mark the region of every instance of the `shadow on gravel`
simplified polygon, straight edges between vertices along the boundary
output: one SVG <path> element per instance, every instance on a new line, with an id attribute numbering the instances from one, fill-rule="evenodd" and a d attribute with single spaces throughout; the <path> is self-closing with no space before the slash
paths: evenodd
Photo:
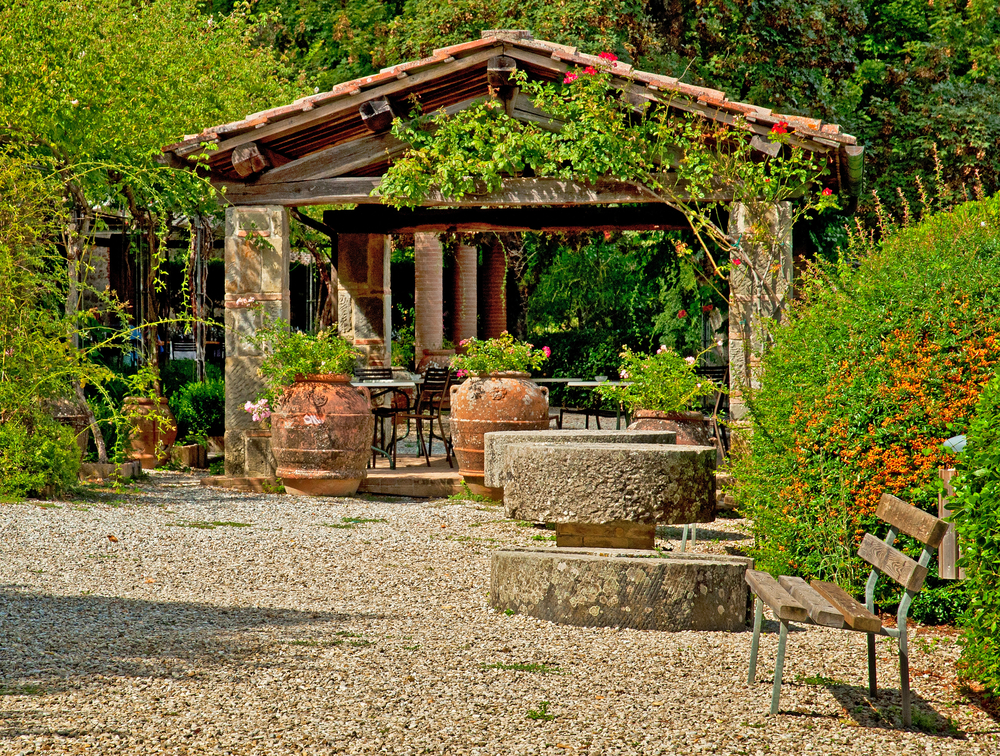
<path id="1" fill-rule="evenodd" d="M 898 688 L 879 689 L 877 697 L 873 700 L 869 696 L 867 687 L 849 685 L 841 683 L 824 685 L 847 712 L 850 717 L 862 727 L 895 730 L 902 729 L 900 692 Z M 932 735 L 960 740 L 967 740 L 966 734 L 962 732 L 951 718 L 943 716 L 934 710 L 928 701 L 915 694 L 911 687 L 912 729 Z"/>
<path id="2" fill-rule="evenodd" d="M 74 686 L 73 678 L 97 676 L 167 678 L 192 677 L 190 667 L 210 668 L 226 667 L 228 672 L 238 675 L 248 668 L 259 670 L 282 665 L 279 656 L 263 653 L 277 641 L 282 630 L 293 633 L 303 630 L 334 636 L 345 622 L 375 618 L 379 615 L 297 611 L 277 608 L 227 607 L 193 603 L 175 603 L 91 596 L 66 597 L 20 592 L 10 586 L 0 587 L 0 619 L 4 640 L 0 661 L 0 695 L 40 695 Z"/>

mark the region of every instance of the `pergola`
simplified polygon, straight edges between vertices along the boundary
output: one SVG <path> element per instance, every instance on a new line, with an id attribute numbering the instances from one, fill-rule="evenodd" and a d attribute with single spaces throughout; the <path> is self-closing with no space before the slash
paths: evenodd
<path id="1" fill-rule="evenodd" d="M 241 406 L 258 393 L 260 354 L 243 338 L 259 327 L 259 316 L 241 302 L 253 298 L 273 317 L 289 318 L 289 208 L 310 205 L 357 205 L 355 209 L 326 211 L 322 227 L 333 239 L 337 277 L 337 318 L 340 334 L 354 342 L 375 365 L 391 363 L 389 252 L 391 234 L 415 233 L 415 337 L 417 353 L 442 347 L 442 235 L 487 231 L 646 230 L 688 228 L 685 217 L 641 185 L 603 179 L 594 184 L 542 178 L 509 178 L 499 191 L 471 195 L 457 201 L 433 193 L 411 212 L 383 206 L 377 194 L 382 174 L 409 146 L 390 134 L 391 120 L 415 98 L 425 111 L 459 112 L 495 92 L 512 118 L 558 127 L 511 83 L 510 72 L 521 68 L 533 79 L 560 81 L 575 68 L 604 63 L 571 47 L 535 39 L 526 31 L 483 31 L 481 39 L 436 50 L 431 55 L 234 122 L 213 127 L 162 149 L 168 165 L 204 171 L 223 193 L 226 210 L 226 473 L 231 476 L 252 476 L 266 470 L 270 444 L 253 433 L 255 426 Z M 831 171 L 828 186 L 853 206 L 861 191 L 864 148 L 836 125 L 728 100 L 723 92 L 691 85 L 617 61 L 610 65 L 614 84 L 635 104 L 648 102 L 728 124 L 741 117 L 753 133 L 752 148 L 774 156 L 778 147 L 767 139 L 773 124 L 786 122 L 792 144 L 827 158 Z M 730 281 L 729 349 L 733 415 L 738 418 L 743 410 L 739 389 L 751 382 L 758 347 L 753 314 L 775 308 L 772 296 L 764 302 L 763 283 L 783 301 L 791 294 L 792 268 L 790 211 L 779 205 L 771 215 L 772 234 L 781 243 L 745 254 L 767 256 L 766 264 L 733 269 Z M 475 335 L 479 315 L 489 337 L 504 329 L 504 256 L 498 244 L 485 255 L 482 286 L 477 284 L 476 248 L 460 242 L 456 259 L 456 304 L 452 335 L 457 339 Z M 749 221 L 739 205 L 730 207 L 730 232 L 737 237 Z M 747 270 L 771 270 L 771 280 L 761 282 Z"/>

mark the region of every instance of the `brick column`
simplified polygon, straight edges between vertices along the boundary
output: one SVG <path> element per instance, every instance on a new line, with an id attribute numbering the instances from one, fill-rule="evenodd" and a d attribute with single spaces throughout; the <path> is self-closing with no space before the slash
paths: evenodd
<path id="1" fill-rule="evenodd" d="M 257 332 L 264 318 L 288 320 L 290 310 L 289 293 L 289 232 L 287 211 L 282 207 L 229 207 L 226 212 L 225 263 L 226 274 L 225 291 L 226 359 L 225 386 L 226 427 L 225 438 L 226 451 L 225 464 L 226 475 L 236 477 L 272 477 L 275 469 L 269 436 L 261 433 L 260 427 L 243 408 L 246 401 L 254 399 L 264 385 L 257 372 L 263 356 L 245 338 Z M 259 310 L 250 309 L 243 301 L 251 298 L 262 306 Z"/>
<path id="2" fill-rule="evenodd" d="M 482 315 L 480 323 L 481 338 L 495 338 L 507 329 L 505 280 L 506 266 L 505 254 L 500 241 L 496 238 L 484 252 L 484 258 L 480 289 L 479 309 Z"/>
<path id="3" fill-rule="evenodd" d="M 743 420 L 748 414 L 742 391 L 746 388 L 759 388 L 760 362 L 771 339 L 765 324 L 772 319 L 781 320 L 786 306 L 792 295 L 793 267 L 791 215 L 790 203 L 782 202 L 766 208 L 762 216 L 755 218 L 747 206 L 740 203 L 731 204 L 728 234 L 737 240 L 737 248 L 732 254 L 733 263 L 730 275 L 729 353 L 730 373 L 730 416 L 737 421 Z"/>
<path id="4" fill-rule="evenodd" d="M 461 340 L 477 336 L 477 275 L 478 249 L 470 244 L 460 244 L 456 251 L 453 297 L 453 306 L 452 341 L 457 345 Z"/>
<path id="5" fill-rule="evenodd" d="M 389 277 L 390 238 L 381 234 L 339 234 L 337 247 L 338 315 L 339 335 L 350 340 L 365 356 L 365 363 L 371 365 L 390 365 L 390 332 L 391 296 Z"/>
<path id="6" fill-rule="evenodd" d="M 443 291 L 442 274 L 443 264 L 441 243 L 437 233 L 415 233 L 415 349 L 416 361 L 419 362 L 424 349 L 441 349 L 443 338 Z"/>

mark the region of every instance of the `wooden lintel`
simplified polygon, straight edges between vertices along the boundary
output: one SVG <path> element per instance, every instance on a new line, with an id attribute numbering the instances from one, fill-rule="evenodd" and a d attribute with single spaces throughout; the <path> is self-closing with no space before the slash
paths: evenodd
<path id="1" fill-rule="evenodd" d="M 442 197 L 438 192 L 431 193 L 421 204 L 425 207 L 524 207 L 622 204 L 641 203 L 663 203 L 664 197 L 641 185 L 621 181 L 603 180 L 593 184 L 577 181 L 554 179 L 513 178 L 506 181 L 499 191 L 468 195 L 458 200 Z M 381 178 L 353 178 L 343 177 L 276 183 L 245 184 L 218 182 L 225 192 L 224 202 L 237 205 L 275 204 L 289 206 L 317 204 L 381 204 L 381 197 L 371 195 L 381 183 Z M 727 201 L 726 193 L 720 192 L 712 196 L 700 198 L 705 201 Z"/>
<path id="2" fill-rule="evenodd" d="M 329 230 L 341 233 L 377 233 L 404 234 L 422 232 L 511 232 L 520 231 L 555 232 L 669 230 L 689 228 L 688 222 L 681 212 L 667 205 L 647 204 L 638 206 L 569 208 L 522 208 L 488 209 L 476 208 L 399 210 L 384 206 L 365 206 L 350 210 L 329 210 L 324 213 L 324 224 Z"/>

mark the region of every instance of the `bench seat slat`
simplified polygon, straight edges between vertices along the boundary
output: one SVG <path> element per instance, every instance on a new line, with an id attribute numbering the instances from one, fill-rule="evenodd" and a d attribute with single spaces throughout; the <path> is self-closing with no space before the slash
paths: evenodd
<path id="1" fill-rule="evenodd" d="M 791 594 L 793 598 L 802 604 L 815 624 L 835 628 L 840 628 L 844 626 L 845 619 L 842 613 L 838 610 L 801 578 L 783 575 L 778 578 L 779 585 Z"/>
<path id="2" fill-rule="evenodd" d="M 875 516 L 894 526 L 900 531 L 913 537 L 932 548 L 937 548 L 940 544 L 948 530 L 948 523 L 901 500 L 890 494 L 882 494 Z"/>
<path id="3" fill-rule="evenodd" d="M 882 627 L 880 618 L 868 611 L 866 607 L 852 597 L 838 585 L 828 582 L 813 580 L 810 585 L 843 615 L 845 623 L 853 630 L 876 633 L 880 632 Z"/>
<path id="4" fill-rule="evenodd" d="M 745 576 L 745 580 L 755 594 L 769 606 L 776 618 L 780 620 L 805 622 L 808 618 L 808 614 L 805 608 L 784 589 L 778 583 L 769 573 L 748 569 Z"/>

